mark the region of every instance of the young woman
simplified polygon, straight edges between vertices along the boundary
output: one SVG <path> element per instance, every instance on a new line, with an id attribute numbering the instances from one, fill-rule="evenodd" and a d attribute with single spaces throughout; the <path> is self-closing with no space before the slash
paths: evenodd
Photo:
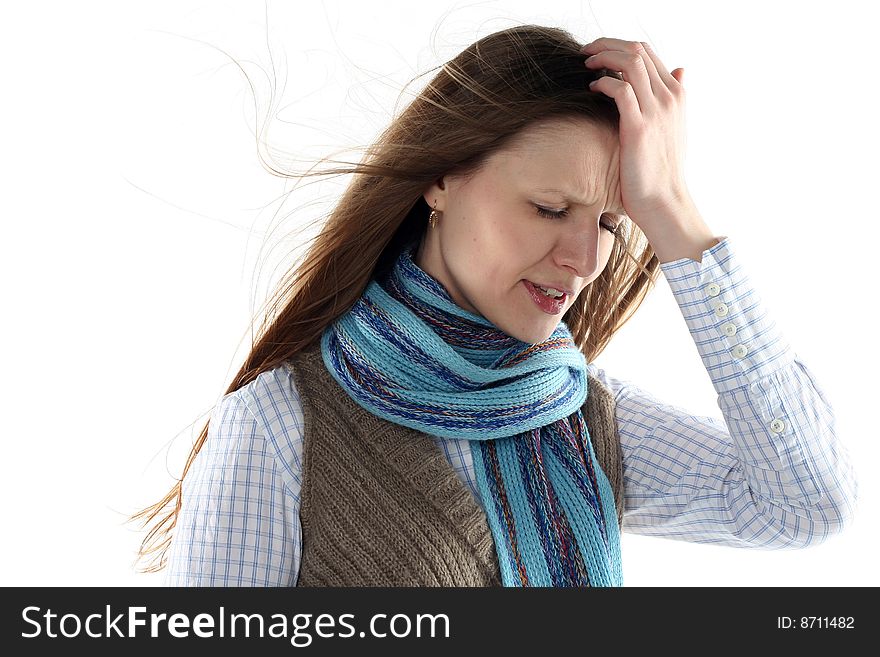
<path id="1" fill-rule="evenodd" d="M 835 435 L 833 411 L 815 380 L 773 323 L 725 236 L 715 236 L 696 209 L 683 178 L 685 95 L 681 68 L 670 72 L 647 44 L 602 37 L 583 47 L 564 30 L 537 26 L 519 26 L 484 37 L 451 60 L 379 138 L 362 164 L 341 171 L 357 174 L 281 295 L 280 312 L 267 325 L 195 444 L 181 479 L 164 499 L 133 517 L 155 521 L 139 555 L 159 553 L 152 571 L 168 566 L 168 584 L 180 585 L 279 586 L 622 586 L 620 530 L 738 547 L 795 548 L 820 542 L 848 525 L 858 489 L 846 451 Z M 661 270 L 669 284 L 717 392 L 725 422 L 692 415 L 598 369 L 592 362 L 639 306 Z"/>

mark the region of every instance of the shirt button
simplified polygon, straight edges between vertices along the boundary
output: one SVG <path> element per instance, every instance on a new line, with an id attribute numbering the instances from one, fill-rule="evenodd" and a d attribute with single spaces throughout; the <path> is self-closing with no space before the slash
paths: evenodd
<path id="1" fill-rule="evenodd" d="M 711 297 L 717 296 L 720 292 L 720 286 L 715 283 L 709 283 L 705 288 L 706 293 Z"/>
<path id="2" fill-rule="evenodd" d="M 742 344 L 738 344 L 732 349 L 732 353 L 735 357 L 740 358 L 745 357 L 748 352 L 748 350 L 746 346 Z"/>
<path id="3" fill-rule="evenodd" d="M 737 330 L 735 324 L 731 322 L 727 322 L 721 326 L 721 330 L 728 336 L 734 336 Z"/>
<path id="4" fill-rule="evenodd" d="M 781 433 L 785 427 L 785 423 L 781 419 L 777 418 L 770 423 L 770 427 L 773 432 L 777 433 Z"/>
<path id="5" fill-rule="evenodd" d="M 719 303 L 714 307 L 714 311 L 715 315 L 719 317 L 723 317 L 728 314 L 728 310 L 727 306 L 723 303 Z"/>

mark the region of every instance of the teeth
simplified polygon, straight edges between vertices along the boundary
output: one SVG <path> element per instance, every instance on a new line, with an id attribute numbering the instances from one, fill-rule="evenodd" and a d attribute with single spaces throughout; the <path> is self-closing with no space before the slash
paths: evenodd
<path id="1" fill-rule="evenodd" d="M 544 295 L 550 296 L 556 298 L 560 298 L 564 296 L 564 292 L 551 288 L 544 288 L 540 286 L 536 285 L 534 286 L 546 294 Z"/>

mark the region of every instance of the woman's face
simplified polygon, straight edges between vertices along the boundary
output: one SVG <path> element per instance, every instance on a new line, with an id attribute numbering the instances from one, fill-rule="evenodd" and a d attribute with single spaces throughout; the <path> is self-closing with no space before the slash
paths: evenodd
<path id="1" fill-rule="evenodd" d="M 609 259 L 615 237 L 607 228 L 619 224 L 624 216 L 619 189 L 619 143 L 615 132 L 584 119 L 552 119 L 527 127 L 505 150 L 496 152 L 468 182 L 450 175 L 424 192 L 424 199 L 441 214 L 436 228 L 428 228 L 414 258 L 418 266 L 441 283 L 460 307 L 482 316 L 510 336 L 531 344 L 546 341 L 581 291 L 601 274 Z M 530 290 L 529 282 L 571 291 L 560 302 L 544 301 L 547 312 L 533 299 L 538 290 Z M 556 219 L 550 214 L 565 210 Z"/>

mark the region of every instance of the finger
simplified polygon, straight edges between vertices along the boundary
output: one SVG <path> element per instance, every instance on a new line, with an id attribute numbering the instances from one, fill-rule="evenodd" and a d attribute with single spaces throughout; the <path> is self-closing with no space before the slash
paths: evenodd
<path id="1" fill-rule="evenodd" d="M 581 48 L 581 52 L 588 54 L 593 54 L 611 50 L 615 50 L 640 55 L 644 61 L 644 65 L 652 83 L 652 89 L 655 95 L 664 90 L 658 85 L 662 84 L 669 90 L 673 89 L 677 82 L 668 72 L 665 66 L 647 42 L 639 42 L 605 37 L 601 37 Z"/>
<path id="2" fill-rule="evenodd" d="M 641 117 L 640 107 L 635 92 L 632 87 L 628 82 L 609 76 L 604 76 L 590 83 L 590 90 L 604 93 L 615 100 L 618 110 L 622 117 L 625 115 L 634 120 Z"/>
<path id="3" fill-rule="evenodd" d="M 649 49 L 645 47 L 645 42 L 638 42 L 637 47 L 634 44 L 634 47 L 642 58 L 652 84 L 652 90 L 655 96 L 662 91 L 664 92 L 668 90 L 668 84 L 663 80 L 658 72 L 654 59 Z"/>
<path id="4" fill-rule="evenodd" d="M 668 88 L 672 89 L 675 85 L 680 83 L 667 69 L 659 57 L 649 43 L 645 42 L 640 42 L 648 56 L 650 60 L 653 64 L 656 72 L 660 79 L 665 83 Z"/>
<path id="5" fill-rule="evenodd" d="M 588 58 L 584 64 L 589 68 L 606 68 L 621 71 L 625 79 L 632 87 L 635 92 L 640 109 L 643 114 L 651 112 L 656 105 L 653 87 L 659 84 L 664 84 L 656 76 L 656 71 L 652 71 L 656 79 L 652 82 L 649 72 L 646 68 L 646 64 L 642 55 L 616 50 L 604 50 Z"/>
<path id="6" fill-rule="evenodd" d="M 632 47 L 636 42 L 626 40 L 607 37 L 600 37 L 581 48 L 581 52 L 588 54 L 594 54 L 603 50 L 613 50 L 632 51 Z"/>

